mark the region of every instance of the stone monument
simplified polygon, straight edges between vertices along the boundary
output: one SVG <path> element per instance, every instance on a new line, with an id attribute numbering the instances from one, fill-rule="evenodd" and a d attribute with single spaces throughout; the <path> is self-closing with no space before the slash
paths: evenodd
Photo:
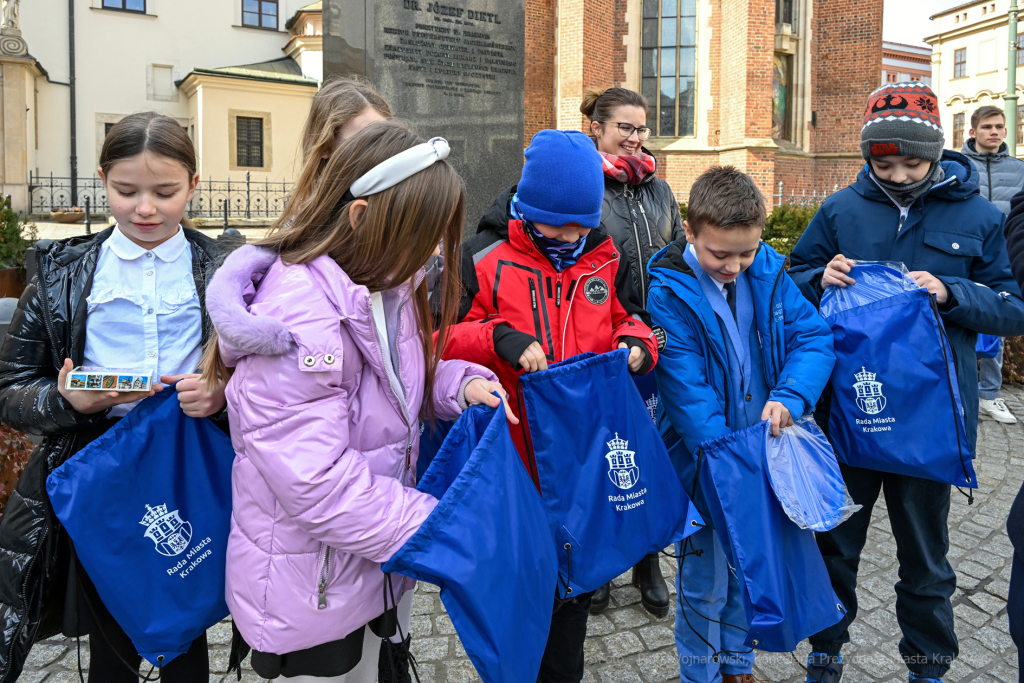
<path id="1" fill-rule="evenodd" d="M 443 136 L 452 148 L 449 158 L 467 184 L 467 234 L 472 234 L 480 217 L 502 189 L 519 181 L 523 159 L 525 0 L 446 0 L 447 4 L 425 0 L 325 0 L 324 5 L 324 75 L 363 75 L 371 81 L 391 105 L 396 117 L 412 124 L 423 137 Z"/>

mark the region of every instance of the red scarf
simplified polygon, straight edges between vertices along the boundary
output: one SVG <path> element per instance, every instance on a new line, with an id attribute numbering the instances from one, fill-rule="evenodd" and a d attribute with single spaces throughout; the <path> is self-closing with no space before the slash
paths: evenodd
<path id="1" fill-rule="evenodd" d="M 641 150 L 637 154 L 628 156 L 612 155 L 601 152 L 603 173 L 608 176 L 620 182 L 631 185 L 639 185 L 645 177 L 654 173 L 656 168 L 655 158 Z"/>

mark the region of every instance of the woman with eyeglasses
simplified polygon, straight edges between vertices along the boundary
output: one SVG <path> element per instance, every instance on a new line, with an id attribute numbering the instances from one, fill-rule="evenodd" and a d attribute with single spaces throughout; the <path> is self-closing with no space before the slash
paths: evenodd
<path id="1" fill-rule="evenodd" d="M 656 176 L 656 159 L 642 146 L 652 132 L 646 124 L 649 108 L 646 97 L 634 91 L 617 87 L 604 90 L 591 88 L 585 95 L 580 110 L 590 121 L 589 131 L 603 160 L 605 190 L 600 227 L 618 243 L 626 256 L 636 289 L 645 309 L 649 284 L 646 269 L 647 262 L 655 253 L 672 241 L 685 238 L 678 204 L 668 183 Z M 669 593 L 655 552 L 645 558 L 633 568 L 632 583 L 640 589 L 642 606 L 659 618 L 669 612 Z M 635 378 L 642 396 L 654 416 L 657 405 L 657 386 L 653 374 Z M 605 585 L 594 593 L 590 612 L 594 615 L 604 610 L 609 603 L 610 585 Z M 659 334 L 659 344 L 665 338 Z"/>

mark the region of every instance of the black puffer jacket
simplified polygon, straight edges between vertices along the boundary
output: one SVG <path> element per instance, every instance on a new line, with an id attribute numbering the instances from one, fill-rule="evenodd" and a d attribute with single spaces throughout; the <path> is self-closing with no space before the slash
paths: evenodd
<path id="1" fill-rule="evenodd" d="M 0 421 L 16 429 L 45 437 L 29 459 L 0 522 L 0 683 L 17 680 L 33 642 L 60 632 L 69 558 L 66 544 L 58 542 L 59 521 L 55 517 L 45 489 L 46 476 L 86 444 L 82 434 L 106 413 L 85 416 L 71 408 L 58 393 L 56 379 L 66 357 L 78 365 L 83 361 L 87 311 L 86 298 L 90 292 L 101 244 L 114 232 L 112 228 L 95 235 L 37 242 L 38 273 L 21 297 L 0 352 Z M 205 312 L 205 286 L 223 257 L 224 247 L 195 230 L 184 230 L 190 244 L 195 282 L 203 312 L 203 342 L 208 339 L 213 328 Z"/>
<path id="2" fill-rule="evenodd" d="M 632 186 L 605 176 L 605 191 L 600 228 L 610 235 L 622 248 L 628 259 L 635 286 L 641 294 L 643 305 L 646 309 L 649 280 L 646 270 L 647 263 L 654 254 L 671 242 L 685 238 L 678 202 L 667 182 L 651 174 L 638 185 Z"/>

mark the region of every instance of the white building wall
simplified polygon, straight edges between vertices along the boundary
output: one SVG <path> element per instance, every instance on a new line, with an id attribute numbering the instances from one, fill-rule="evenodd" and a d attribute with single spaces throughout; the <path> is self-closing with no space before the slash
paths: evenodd
<path id="1" fill-rule="evenodd" d="M 154 67 L 170 67 L 174 80 L 182 78 L 194 67 L 215 68 L 284 58 L 282 49 L 289 39 L 283 24 L 310 0 L 279 0 L 278 31 L 241 26 L 241 0 L 147 0 L 146 15 L 102 9 L 102 0 L 85 0 L 75 3 L 78 175 L 90 176 L 96 168 L 104 121 L 139 111 L 154 110 L 177 118 L 186 126 L 190 117 L 188 99 L 175 87 L 169 97 L 162 90 L 160 79 L 154 80 Z M 67 0 L 33 0 L 21 4 L 22 31 L 30 52 L 48 72 L 52 81 L 69 82 Z M 39 143 L 37 152 L 29 163 L 34 172 L 64 176 L 70 174 L 69 87 L 50 83 L 41 78 L 37 79 Z"/>

